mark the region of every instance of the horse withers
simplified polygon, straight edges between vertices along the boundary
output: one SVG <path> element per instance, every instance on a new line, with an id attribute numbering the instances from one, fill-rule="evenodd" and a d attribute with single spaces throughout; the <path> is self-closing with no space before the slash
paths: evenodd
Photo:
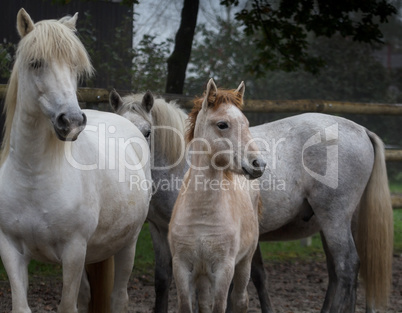
<path id="1" fill-rule="evenodd" d="M 58 20 L 41 21 L 35 24 L 25 10 L 21 9 L 17 16 L 17 28 L 21 37 L 5 100 L 6 119 L 0 170 L 0 255 L 10 280 L 13 312 L 31 312 L 27 300 L 28 278 L 27 265 L 31 259 L 61 264 L 63 269 L 63 288 L 58 312 L 65 313 L 82 312 L 87 312 L 91 295 L 84 265 L 103 261 L 113 256 L 115 265 L 112 296 L 91 299 L 102 308 L 94 312 L 125 312 L 128 307 L 127 285 L 133 266 L 137 238 L 147 215 L 151 192 L 151 188 L 132 188 L 130 181 L 133 176 L 144 181 L 151 181 L 148 144 L 140 131 L 127 120 L 114 114 L 80 109 L 76 95 L 78 78 L 93 71 L 87 52 L 75 34 L 76 15 Z M 110 299 L 110 305 L 103 302 Z M 105 276 L 99 275 L 99 281 Z"/>
<path id="2" fill-rule="evenodd" d="M 190 115 L 187 133 L 187 141 L 189 146 L 190 168 L 185 175 L 171 218 L 168 237 L 172 254 L 173 272 L 178 294 L 178 312 L 192 312 L 192 298 L 196 293 L 200 312 L 226 312 L 227 298 L 230 285 L 233 279 L 232 306 L 236 312 L 246 312 L 248 305 L 247 287 L 250 276 L 251 261 L 258 241 L 258 220 L 259 186 L 258 181 L 251 183 L 245 178 L 254 179 L 259 177 L 264 173 L 265 163 L 248 130 L 248 120 L 240 110 L 243 103 L 244 86 L 242 82 L 237 90 L 223 90 L 217 89 L 212 79 L 208 83 L 206 92 L 203 98 L 197 99 Z"/>

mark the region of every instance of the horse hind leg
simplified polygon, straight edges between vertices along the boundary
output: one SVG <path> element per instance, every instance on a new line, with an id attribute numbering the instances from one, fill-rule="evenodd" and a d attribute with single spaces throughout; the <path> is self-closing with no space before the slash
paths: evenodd
<path id="1" fill-rule="evenodd" d="M 329 290 L 327 291 L 326 300 L 321 312 L 334 312 L 351 313 L 355 312 L 356 293 L 357 283 L 357 278 L 359 267 L 359 259 L 352 234 L 350 225 L 350 221 L 345 220 L 334 223 L 334 221 L 328 218 L 322 227 L 322 235 L 325 240 L 327 258 L 329 255 L 329 266 L 328 270 L 330 275 Z"/>
<path id="2" fill-rule="evenodd" d="M 78 313 L 87 313 L 88 311 L 89 305 L 91 298 L 91 293 L 90 286 L 87 274 L 87 273 L 84 269 L 82 276 L 81 281 L 78 298 Z"/>
<path id="3" fill-rule="evenodd" d="M 324 236 L 322 232 L 320 232 L 322 242 L 324 251 L 326 255 L 326 259 L 328 275 L 328 285 L 324 302 L 321 312 L 324 313 L 329 312 L 336 289 L 336 277 L 335 266 L 333 258 L 330 252 L 328 247 Z"/>

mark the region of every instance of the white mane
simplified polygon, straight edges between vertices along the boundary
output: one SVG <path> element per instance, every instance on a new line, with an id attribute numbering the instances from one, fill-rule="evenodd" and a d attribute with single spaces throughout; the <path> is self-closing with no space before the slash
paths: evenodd
<path id="1" fill-rule="evenodd" d="M 155 146 L 163 153 L 170 163 L 175 163 L 180 157 L 185 147 L 184 138 L 187 113 L 182 109 L 173 101 L 167 102 L 162 98 L 155 98 L 153 107 L 151 111 L 153 122 L 153 126 L 159 127 L 162 126 L 170 127 L 176 129 L 178 133 L 183 136 L 180 136 L 167 128 L 158 128 L 155 142 Z M 141 105 L 143 94 L 134 94 L 123 97 L 123 106 L 118 113 L 120 113 L 124 110 L 133 109 L 146 120 L 151 123 L 147 113 Z"/>

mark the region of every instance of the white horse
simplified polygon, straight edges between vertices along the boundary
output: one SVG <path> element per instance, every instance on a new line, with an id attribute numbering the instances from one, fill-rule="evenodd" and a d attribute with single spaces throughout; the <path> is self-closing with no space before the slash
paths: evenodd
<path id="1" fill-rule="evenodd" d="M 248 120 L 241 111 L 243 103 L 244 83 L 242 82 L 236 90 L 227 90 L 217 89 L 212 79 L 209 80 L 204 96 L 196 100 L 193 109 L 190 114 L 186 140 L 190 150 L 190 168 L 185 175 L 171 218 L 168 237 L 172 256 L 173 270 L 178 296 L 178 313 L 192 312 L 192 297 L 197 292 L 199 312 L 225 313 L 227 303 L 227 298 L 230 285 L 233 279 L 233 287 L 231 299 L 233 310 L 238 313 L 247 313 L 248 303 L 247 288 L 250 276 L 252 258 L 258 242 L 258 224 L 259 182 L 247 183 L 246 177 L 254 180 L 262 175 L 266 164 L 262 158 L 258 146 L 254 143 L 248 128 Z"/>
<path id="2" fill-rule="evenodd" d="M 355 308 L 357 277 L 359 270 L 365 283 L 368 312 L 385 305 L 389 296 L 391 284 L 393 239 L 393 216 L 387 178 L 383 145 L 378 136 L 359 125 L 343 118 L 322 114 L 308 113 L 249 128 L 265 157 L 268 164 L 261 181 L 262 215 L 260 222 L 260 240 L 272 241 L 301 239 L 320 231 L 327 258 L 329 284 L 322 312 L 354 312 Z M 154 167 L 152 171 L 155 186 L 164 186 L 163 182 L 168 178 L 172 182 L 169 188 L 156 188 L 151 203 L 155 203 L 153 225 L 150 229 L 156 254 L 155 286 L 156 296 L 155 312 L 166 313 L 168 308 L 168 292 L 172 274 L 165 233 L 184 173 L 188 167 L 184 156 L 184 145 L 165 144 L 167 136 L 177 137 L 169 140 L 179 140 L 184 137 L 183 127 L 177 127 L 177 133 L 170 129 L 183 124 L 186 117 L 183 110 L 160 99 L 153 105 L 149 95 L 144 99 L 140 96 L 127 96 L 122 99 L 115 92 L 110 102 L 119 108 L 119 112 L 138 125 L 148 134 L 151 130 L 151 145 L 154 149 L 154 164 L 169 164 L 178 166 Z M 273 312 L 267 291 L 267 280 L 259 247 L 253 261 L 252 277 L 259 293 L 262 313 Z M 157 125 L 153 121 L 164 121 Z"/>
<path id="3" fill-rule="evenodd" d="M 127 285 L 133 266 L 137 238 L 147 215 L 151 192 L 149 188 L 130 188 L 130 177 L 150 182 L 149 148 L 145 139 L 137 128 L 125 119 L 114 114 L 80 109 L 76 95 L 78 78 L 85 74 L 91 74 L 93 70 L 85 49 L 74 33 L 77 16 L 39 22 L 35 24 L 25 10 L 21 9 L 17 16 L 17 28 L 21 38 L 5 101 L 6 119 L 0 171 L 0 254 L 9 278 L 11 287 L 13 312 L 31 312 L 27 300 L 28 279 L 27 266 L 31 259 L 61 264 L 63 269 L 63 288 L 58 312 L 70 313 L 87 311 L 90 295 L 84 265 L 99 262 L 115 256 L 115 275 L 110 307 L 103 307 L 104 311 L 121 312 L 127 311 L 128 303 Z M 77 301 L 81 282 L 81 294 Z M 107 299 L 92 299 L 97 302 Z"/>

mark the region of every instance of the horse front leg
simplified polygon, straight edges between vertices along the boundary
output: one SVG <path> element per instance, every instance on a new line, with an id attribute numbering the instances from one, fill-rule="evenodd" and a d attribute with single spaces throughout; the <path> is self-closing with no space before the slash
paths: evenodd
<path id="1" fill-rule="evenodd" d="M 167 230 L 162 227 L 159 227 L 150 221 L 149 225 L 155 253 L 155 293 L 156 297 L 155 302 L 155 313 L 168 313 L 168 306 L 169 288 L 171 284 L 172 280 L 172 261 L 171 254 L 167 237 Z"/>
<path id="2" fill-rule="evenodd" d="M 248 308 L 249 303 L 249 299 L 248 295 L 247 288 L 250 278 L 251 264 L 251 260 L 252 256 L 251 256 L 244 259 L 236 265 L 234 274 L 233 283 L 233 288 L 231 296 L 231 300 L 233 311 L 235 313 L 246 313 Z"/>
<path id="3" fill-rule="evenodd" d="M 213 313 L 224 313 L 226 309 L 227 305 L 227 299 L 231 283 L 234 276 L 235 264 L 234 259 L 232 260 L 227 259 L 219 265 L 215 265 L 214 273 L 210 277 L 212 284 L 212 290 L 211 294 L 213 298 Z M 236 287 L 234 281 L 233 288 L 233 293 Z M 247 277 L 249 277 L 249 273 L 248 271 Z M 232 308 L 235 310 L 237 308 Z"/>
<path id="4" fill-rule="evenodd" d="M 87 243 L 84 239 L 70 241 L 64 249 L 62 257 L 63 284 L 61 300 L 58 309 L 58 313 L 78 313 L 77 302 L 79 290 L 85 263 Z"/>
<path id="5" fill-rule="evenodd" d="M 0 234 L 1 243 L 0 248 L 0 255 L 8 276 L 10 282 L 12 298 L 12 312 L 25 313 L 32 313 L 28 305 L 27 297 L 28 281 L 28 270 L 29 258 L 21 253 L 13 247 L 10 243 L 11 241 L 7 240 L 3 234 Z"/>
<path id="6" fill-rule="evenodd" d="M 263 260 L 261 252 L 260 245 L 258 244 L 253 256 L 251 268 L 251 276 L 253 283 L 256 288 L 258 295 L 261 307 L 261 313 L 275 313 L 271 303 L 268 292 L 267 281 L 267 276 L 265 271 L 264 266 Z"/>
<path id="7" fill-rule="evenodd" d="M 192 264 L 184 260 L 181 260 L 177 257 L 175 260 L 173 257 L 173 273 L 176 285 L 178 302 L 178 308 L 177 313 L 192 313 L 192 293 L 194 281 L 192 274 Z"/>

